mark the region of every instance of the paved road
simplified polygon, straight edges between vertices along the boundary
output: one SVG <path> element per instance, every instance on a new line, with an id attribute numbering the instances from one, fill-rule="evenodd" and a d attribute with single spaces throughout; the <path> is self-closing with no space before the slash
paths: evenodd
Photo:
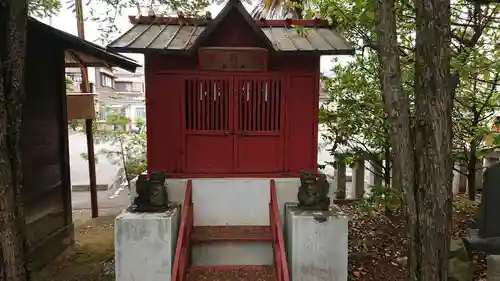
<path id="1" fill-rule="evenodd" d="M 86 136 L 81 133 L 70 133 L 69 140 L 71 175 L 72 185 L 89 185 L 88 166 L 88 162 L 81 157 L 81 153 L 87 153 Z M 98 191 L 98 204 L 100 209 L 120 210 L 128 206 L 128 189 L 125 184 L 109 190 L 102 191 Z M 119 171 L 119 167 L 111 163 L 109 159 L 102 155 L 97 155 L 98 160 L 96 164 L 96 168 L 97 184 L 112 184 L 116 179 Z M 90 191 L 72 191 L 72 203 L 74 211 L 81 210 L 90 209 Z M 105 145 L 96 145 L 95 150 L 97 154 Z"/>
<path id="2" fill-rule="evenodd" d="M 86 136 L 82 133 L 70 133 L 69 139 L 70 153 L 71 174 L 72 184 L 77 185 L 89 185 L 88 166 L 88 162 L 81 157 L 81 153 L 87 153 Z M 112 189 L 104 191 L 98 191 L 98 203 L 101 214 L 108 213 L 117 213 L 129 205 L 129 192 L 127 186 L 124 184 Z M 114 165 L 104 156 L 100 155 L 96 164 L 97 184 L 110 184 L 116 179 L 119 169 L 116 165 Z M 73 209 L 75 213 L 89 212 L 90 206 L 90 191 L 73 191 L 72 198 Z M 318 159 L 320 162 L 327 161 L 331 161 L 331 157 L 325 149 L 319 149 L 318 154 Z M 329 166 L 325 171 L 333 177 L 333 168 Z M 102 144 L 95 147 L 97 153 L 104 147 L 110 147 Z M 347 184 L 348 193 L 351 193 L 351 183 Z M 351 175 L 352 172 L 350 168 L 346 168 L 347 175 Z M 365 176 L 368 177 L 369 172 L 365 171 Z"/>

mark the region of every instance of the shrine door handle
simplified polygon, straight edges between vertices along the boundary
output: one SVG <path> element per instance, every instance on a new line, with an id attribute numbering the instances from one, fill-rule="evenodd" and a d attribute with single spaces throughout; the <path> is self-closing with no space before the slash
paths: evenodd
<path id="1" fill-rule="evenodd" d="M 230 134 L 231 133 L 227 131 L 223 133 L 225 134 L 223 135 L 227 135 L 226 136 Z"/>
<path id="2" fill-rule="evenodd" d="M 243 132 L 234 132 L 235 135 L 238 135 L 242 136 L 243 134 Z"/>

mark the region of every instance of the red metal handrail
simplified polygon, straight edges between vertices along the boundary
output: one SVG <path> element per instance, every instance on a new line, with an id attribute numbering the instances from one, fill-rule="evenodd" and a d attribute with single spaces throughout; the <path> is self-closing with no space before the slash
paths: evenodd
<path id="1" fill-rule="evenodd" d="M 283 231 L 278 207 L 276 189 L 276 184 L 273 178 L 270 182 L 270 195 L 269 212 L 271 228 L 273 239 L 274 261 L 274 266 L 276 270 L 277 281 L 289 281 L 289 277 L 288 266 L 284 242 Z"/>
<path id="2" fill-rule="evenodd" d="M 187 268 L 189 264 L 190 244 L 190 235 L 192 230 L 193 224 L 193 214 L 192 191 L 192 181 L 188 179 L 185 195 L 184 202 L 182 206 L 181 219 L 180 225 L 178 233 L 177 242 L 173 266 L 172 269 L 172 281 L 183 281 L 185 277 L 185 273 Z"/>

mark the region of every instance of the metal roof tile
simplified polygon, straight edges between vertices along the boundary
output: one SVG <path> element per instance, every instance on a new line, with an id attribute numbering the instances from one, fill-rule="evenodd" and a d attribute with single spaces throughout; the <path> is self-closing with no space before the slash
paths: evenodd
<path id="1" fill-rule="evenodd" d="M 124 34 L 109 45 L 110 48 L 121 49 L 148 49 L 161 50 L 165 49 L 174 51 L 189 50 L 199 37 L 205 30 L 207 26 L 168 24 L 137 24 Z M 327 27 L 304 27 L 299 29 L 291 27 L 277 27 L 265 26 L 260 28 L 272 44 L 276 51 L 289 52 L 318 52 L 322 54 L 352 54 L 354 51 L 353 47 L 337 32 Z"/>
<path id="2" fill-rule="evenodd" d="M 301 28 L 302 32 L 298 31 L 298 29 L 287 27 L 262 27 L 263 30 L 266 35 L 273 44 L 275 50 L 287 52 L 288 51 L 321 51 L 331 53 L 329 52 L 349 53 L 353 51 L 353 47 L 348 43 L 345 40 L 342 36 L 335 31 L 329 28 Z"/>
<path id="3" fill-rule="evenodd" d="M 333 49 L 342 50 L 353 49 L 352 45 L 349 44 L 345 39 L 345 38 L 335 31 L 331 29 L 325 28 L 318 28 L 317 30 L 318 34 L 328 42 Z"/>
<path id="4" fill-rule="evenodd" d="M 200 30 L 205 28 L 204 27 L 190 26 L 183 26 L 178 29 L 178 31 L 173 38 L 168 47 L 168 49 L 180 50 L 183 49 L 190 49 L 190 48 L 193 43 L 197 39 L 201 32 Z"/>
<path id="5" fill-rule="evenodd" d="M 204 30 L 205 26 L 196 26 L 190 25 L 186 26 L 178 25 L 165 25 L 153 24 L 149 25 L 139 24 L 136 25 L 109 45 L 110 48 L 150 49 L 159 49 L 180 50 L 189 49 L 199 36 Z"/>
<path id="6" fill-rule="evenodd" d="M 163 49 L 167 47 L 170 43 L 173 37 L 179 28 L 179 26 L 173 25 L 159 25 L 160 31 L 155 37 L 151 38 L 151 41 L 148 47 L 148 48 L 157 49 Z"/>
<path id="7" fill-rule="evenodd" d="M 132 28 L 119 37 L 114 41 L 108 45 L 108 47 L 117 48 L 126 48 L 132 41 L 149 27 L 149 25 L 134 25 Z"/>

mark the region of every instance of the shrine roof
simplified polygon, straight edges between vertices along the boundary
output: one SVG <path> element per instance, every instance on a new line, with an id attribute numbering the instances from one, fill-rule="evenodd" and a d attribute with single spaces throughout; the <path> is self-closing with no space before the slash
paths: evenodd
<path id="1" fill-rule="evenodd" d="M 41 36 L 41 37 L 58 43 L 64 50 L 66 67 L 79 67 L 81 64 L 87 67 L 99 67 L 116 66 L 131 72 L 135 72 L 135 69 L 140 66 L 136 61 L 127 57 L 107 50 L 103 47 L 88 41 L 50 26 L 37 20 L 37 19 L 30 17 L 28 20 L 28 31 Z"/>
<path id="2" fill-rule="evenodd" d="M 196 47 L 197 40 L 214 24 L 215 19 L 211 20 L 195 18 L 159 17 L 140 16 L 142 17 L 129 16 L 129 20 L 135 26 L 107 46 L 111 50 L 121 52 L 141 53 L 162 52 L 186 52 Z M 255 24 L 263 33 L 276 52 L 309 52 L 327 55 L 354 54 L 354 48 L 337 32 L 329 26 L 327 21 L 323 20 L 253 20 Z"/>

